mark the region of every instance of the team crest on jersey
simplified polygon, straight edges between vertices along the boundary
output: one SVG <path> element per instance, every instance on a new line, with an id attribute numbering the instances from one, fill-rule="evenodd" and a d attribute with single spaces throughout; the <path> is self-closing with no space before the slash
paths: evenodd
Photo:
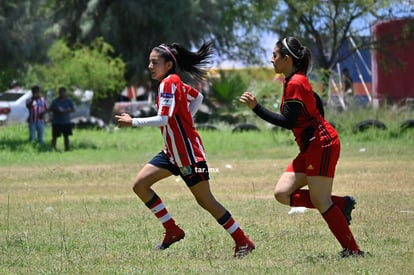
<path id="1" fill-rule="evenodd" d="M 192 173 L 192 169 L 191 166 L 182 166 L 184 167 L 180 167 L 181 174 L 184 176 L 190 175 Z"/>

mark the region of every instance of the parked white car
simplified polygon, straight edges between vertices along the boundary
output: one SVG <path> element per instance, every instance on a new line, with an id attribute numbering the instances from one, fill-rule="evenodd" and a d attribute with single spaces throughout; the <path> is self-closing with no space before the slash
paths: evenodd
<path id="1" fill-rule="evenodd" d="M 29 112 L 26 106 L 26 101 L 33 96 L 30 90 L 18 89 L 12 89 L 0 94 L 0 125 L 4 125 L 27 122 L 27 119 L 29 115 Z"/>

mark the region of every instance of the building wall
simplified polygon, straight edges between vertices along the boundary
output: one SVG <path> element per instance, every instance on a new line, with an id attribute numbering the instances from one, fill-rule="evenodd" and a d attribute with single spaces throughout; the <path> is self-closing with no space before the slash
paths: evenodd
<path id="1" fill-rule="evenodd" d="M 414 18 L 408 19 L 390 20 L 378 23 L 373 28 L 373 33 L 374 37 L 379 43 L 380 48 L 373 55 L 372 61 L 373 63 L 373 75 L 372 79 L 373 87 L 373 97 L 382 100 L 386 100 L 389 102 L 399 103 L 409 98 L 414 98 Z"/>

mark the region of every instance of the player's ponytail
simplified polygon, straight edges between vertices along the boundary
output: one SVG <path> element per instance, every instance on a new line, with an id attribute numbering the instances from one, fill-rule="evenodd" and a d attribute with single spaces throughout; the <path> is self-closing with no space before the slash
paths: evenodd
<path id="1" fill-rule="evenodd" d="M 297 69 L 305 74 L 307 74 L 311 71 L 312 67 L 312 55 L 310 49 L 305 46 L 303 46 L 299 40 L 293 37 L 287 37 L 277 42 L 277 45 L 279 49 L 279 52 L 282 56 L 289 55 L 292 57 L 293 63 L 296 69 Z"/>
<path id="2" fill-rule="evenodd" d="M 173 61 L 173 68 L 171 72 L 175 73 L 177 68 L 183 71 L 188 73 L 196 79 L 200 80 L 204 79 L 207 73 L 207 67 L 213 54 L 212 41 L 203 43 L 199 50 L 197 52 L 193 52 L 188 50 L 181 45 L 177 43 L 167 44 L 163 44 L 154 48 L 166 61 Z"/>

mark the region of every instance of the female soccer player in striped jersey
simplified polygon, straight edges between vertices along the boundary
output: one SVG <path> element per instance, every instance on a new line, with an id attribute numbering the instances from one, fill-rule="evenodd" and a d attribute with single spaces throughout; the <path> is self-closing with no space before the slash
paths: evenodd
<path id="1" fill-rule="evenodd" d="M 255 248 L 254 244 L 244 233 L 233 218 L 229 211 L 216 200 L 210 189 L 208 167 L 206 163 L 206 158 L 202 141 L 194 126 L 192 117 L 201 103 L 202 95 L 198 91 L 182 82 L 177 72 L 178 68 L 190 74 L 196 79 L 202 79 L 206 73 L 206 67 L 212 55 L 212 43 L 204 43 L 197 52 L 191 52 L 179 44 L 172 44 L 162 44 L 154 48 L 150 53 L 148 68 L 153 79 L 160 81 L 157 99 L 158 113 L 155 117 L 143 118 L 132 118 L 127 114 L 122 114 L 115 117 L 119 127 L 159 126 L 161 130 L 165 145 L 162 151 L 144 166 L 138 174 L 133 185 L 133 190 L 159 220 L 165 228 L 164 238 L 156 248 L 161 249 L 166 249 L 172 244 L 184 238 L 185 233 L 175 222 L 161 200 L 151 187 L 155 183 L 162 179 L 172 175 L 179 175 L 186 183 L 199 205 L 209 212 L 217 221 L 231 236 L 235 242 L 234 257 L 246 256 Z"/>
<path id="2" fill-rule="evenodd" d="M 311 51 L 292 36 L 276 42 L 271 61 L 276 73 L 283 73 L 285 77 L 282 100 L 280 109 L 281 114 L 271 112 L 259 104 L 252 93 L 246 92 L 241 96 L 240 101 L 245 104 L 263 119 L 278 126 L 292 130 L 300 150 L 297 156 L 287 168 L 279 180 L 275 188 L 275 197 L 280 203 L 292 206 L 299 206 L 318 209 L 328 225 L 330 229 L 341 245 L 343 249 L 341 253 L 343 257 L 365 255 L 358 246 L 350 230 L 351 213 L 356 201 L 350 196 L 340 197 L 331 195 L 334 175 L 336 166 L 340 153 L 340 141 L 336 131 L 323 117 L 318 109 L 314 93 L 306 75 L 311 67 Z M 308 185 L 308 189 L 301 188 Z"/>

